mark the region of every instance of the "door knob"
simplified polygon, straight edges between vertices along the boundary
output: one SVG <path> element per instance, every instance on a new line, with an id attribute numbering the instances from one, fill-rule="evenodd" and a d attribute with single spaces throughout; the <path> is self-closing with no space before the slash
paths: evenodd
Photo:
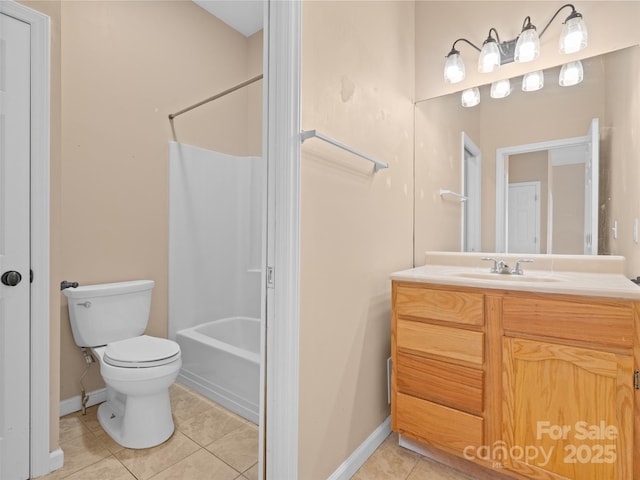
<path id="1" fill-rule="evenodd" d="M 8 271 L 3 273 L 0 280 L 4 285 L 9 286 L 15 286 L 19 284 L 22 280 L 22 276 L 19 272 L 15 271 Z"/>

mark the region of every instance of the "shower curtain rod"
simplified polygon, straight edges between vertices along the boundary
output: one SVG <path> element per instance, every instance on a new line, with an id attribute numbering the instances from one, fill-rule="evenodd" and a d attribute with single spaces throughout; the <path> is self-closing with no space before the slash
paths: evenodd
<path id="1" fill-rule="evenodd" d="M 226 90 L 204 100 L 183 109 L 177 112 L 168 115 L 168 118 L 171 120 L 180 115 L 205 104 L 217 99 L 253 83 L 263 78 L 263 73 L 248 80 Z"/>

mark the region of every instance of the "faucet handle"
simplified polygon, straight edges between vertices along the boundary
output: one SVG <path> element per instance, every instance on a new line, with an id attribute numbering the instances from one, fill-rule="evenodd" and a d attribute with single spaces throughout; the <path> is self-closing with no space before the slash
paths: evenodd
<path id="1" fill-rule="evenodd" d="M 513 270 L 512 269 L 512 274 L 521 275 L 524 273 L 520 265 L 522 263 L 532 263 L 535 261 L 532 259 L 524 258 L 526 259 L 520 259 L 516 261 L 516 264 Z"/>
<path id="2" fill-rule="evenodd" d="M 498 261 L 496 258 L 490 257 L 482 257 L 481 260 L 486 261 L 492 261 L 493 263 L 493 265 L 490 271 L 490 273 L 494 273 L 498 272 Z"/>

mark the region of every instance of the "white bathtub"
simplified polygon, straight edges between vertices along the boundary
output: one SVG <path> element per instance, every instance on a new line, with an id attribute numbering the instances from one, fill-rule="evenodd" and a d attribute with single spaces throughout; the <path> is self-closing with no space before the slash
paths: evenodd
<path id="1" fill-rule="evenodd" d="M 178 377 L 179 381 L 241 416 L 254 423 L 258 424 L 260 376 L 260 320 L 246 317 L 232 317 L 213 321 L 194 327 L 177 331 L 176 340 L 180 345 L 182 353 L 182 367 Z"/>

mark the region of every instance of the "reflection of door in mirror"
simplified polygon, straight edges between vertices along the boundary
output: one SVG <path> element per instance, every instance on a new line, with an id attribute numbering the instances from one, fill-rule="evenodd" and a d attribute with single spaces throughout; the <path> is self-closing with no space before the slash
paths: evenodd
<path id="1" fill-rule="evenodd" d="M 588 135 L 533 144 L 515 146 L 497 149 L 498 173 L 496 186 L 497 200 L 497 218 L 504 221 L 498 223 L 497 238 L 503 242 L 503 251 L 518 253 L 597 254 L 598 148 L 598 119 L 592 119 Z M 539 244 L 534 246 L 532 228 L 535 223 L 532 216 L 535 211 L 534 198 L 520 191 L 512 196 L 512 186 L 524 182 L 539 182 L 541 186 L 539 207 L 540 231 L 537 237 Z"/>
<path id="2" fill-rule="evenodd" d="M 462 240 L 461 238 L 462 251 L 473 252 L 477 252 L 481 251 L 481 217 L 482 207 L 481 198 L 482 194 L 481 190 L 482 180 L 482 159 L 480 149 L 466 133 L 462 131 L 462 180 L 463 178 L 462 193 L 467 199 L 463 202 L 462 213 Z"/>
<path id="3" fill-rule="evenodd" d="M 521 253 L 540 253 L 540 185 L 541 181 L 533 181 L 529 182 L 513 182 L 509 183 L 508 197 L 508 243 L 510 251 Z"/>

